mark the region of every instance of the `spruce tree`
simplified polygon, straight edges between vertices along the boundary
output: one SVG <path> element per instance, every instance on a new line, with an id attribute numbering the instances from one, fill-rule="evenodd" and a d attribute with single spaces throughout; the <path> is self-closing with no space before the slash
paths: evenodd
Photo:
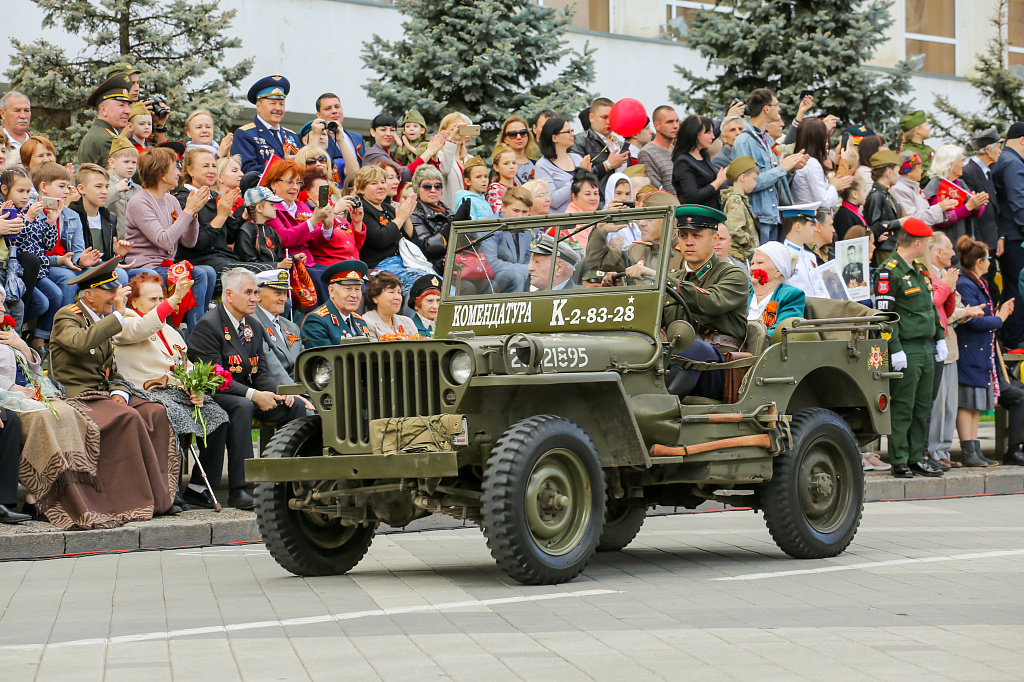
<path id="1" fill-rule="evenodd" d="M 1007 42 L 1007 1 L 1002 0 L 998 12 L 991 20 L 996 36 L 990 40 L 984 53 L 979 55 L 975 75 L 966 78 L 980 96 L 980 101 L 984 106 L 981 112 L 970 112 L 959 109 L 944 95 L 936 96 L 934 106 L 943 116 L 929 116 L 936 133 L 969 147 L 971 139 L 979 131 L 995 125 L 1000 134 L 1006 133 L 1009 123 L 1024 120 L 1024 79 L 1006 68 Z"/>
<path id="2" fill-rule="evenodd" d="M 444 115 L 456 110 L 467 114 L 487 132 L 496 133 L 504 119 L 514 112 L 526 116 L 549 107 L 570 117 L 589 103 L 590 96 L 585 87 L 594 80 L 593 51 L 585 48 L 582 54 L 563 45 L 564 34 L 572 19 L 572 11 L 542 7 L 525 0 L 395 0 L 394 5 L 404 15 L 402 39 L 389 43 L 376 36 L 364 43 L 362 58 L 366 66 L 382 77 L 363 86 L 380 109 L 399 118 L 410 109 L 418 109 L 430 123 L 436 125 Z M 541 82 L 542 74 L 565 58 L 569 62 L 552 82 Z"/>
<path id="3" fill-rule="evenodd" d="M 900 62 L 886 75 L 862 67 L 886 38 L 883 31 L 893 22 L 888 12 L 892 0 L 869 0 L 861 4 L 843 0 L 720 0 L 718 4 L 730 11 L 698 11 L 683 41 L 708 61 L 708 68 L 697 73 L 677 65 L 676 70 L 688 84 L 682 88 L 670 87 L 671 99 L 693 112 L 720 117 L 735 97 L 744 101 L 751 91 L 764 86 L 776 92 L 787 121 L 795 115 L 803 89 L 814 90 L 815 103 L 810 115 L 820 112 L 838 115 L 844 124 L 864 123 L 877 130 L 891 129 L 905 107 L 901 99 L 909 93 L 910 61 Z"/>
<path id="4" fill-rule="evenodd" d="M 161 93 L 172 110 L 168 133 L 169 138 L 182 138 L 184 118 L 196 108 L 210 109 L 222 135 L 239 108 L 232 94 L 251 70 L 252 58 L 228 66 L 225 51 L 242 46 L 240 38 L 226 37 L 236 10 L 219 12 L 217 0 L 32 0 L 46 11 L 43 28 L 59 27 L 69 34 L 80 35 L 87 46 L 81 53 L 69 56 L 62 46 L 41 39 L 28 44 L 12 39 L 15 50 L 11 67 L 5 74 L 13 88 L 29 96 L 33 110 L 32 128 L 52 140 L 61 156 L 64 150 L 75 150 L 96 113 L 84 104 L 95 87 L 106 79 L 106 68 L 126 60 L 144 72 L 141 76 L 141 97 Z"/>

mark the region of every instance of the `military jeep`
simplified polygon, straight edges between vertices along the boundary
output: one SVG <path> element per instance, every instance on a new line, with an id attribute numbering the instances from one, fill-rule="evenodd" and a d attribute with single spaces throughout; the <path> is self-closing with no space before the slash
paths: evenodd
<path id="1" fill-rule="evenodd" d="M 261 457 L 246 462 L 246 478 L 254 483 L 259 528 L 270 554 L 288 571 L 305 576 L 345 573 L 364 557 L 379 523 L 400 527 L 431 513 L 479 523 L 495 562 L 510 577 L 525 584 L 555 584 L 576 578 L 596 551 L 619 551 L 635 539 L 649 508 L 659 505 L 693 508 L 709 500 L 763 511 L 769 532 L 783 552 L 798 559 L 838 556 L 852 541 L 860 522 L 865 491 L 859 446 L 890 432 L 889 373 L 885 335 L 889 319 L 859 305 L 856 313 L 827 317 L 830 302 L 809 298 L 807 318 L 786 321 L 770 339 L 761 321 L 749 323 L 745 347 L 730 360 L 725 401 L 672 395 L 667 388 L 675 354 L 693 342 L 693 326 L 677 319 L 663 331 L 662 312 L 684 303 L 669 282 L 672 248 L 661 248 L 646 277 L 610 274 L 599 288 L 583 288 L 564 277 L 565 267 L 531 267 L 532 290 L 502 293 L 476 256 L 487 239 L 503 239 L 511 247 L 543 232 L 556 235 L 556 247 L 584 229 L 610 231 L 633 221 L 672 245 L 676 222 L 671 207 L 456 223 L 451 230 L 435 339 L 376 342 L 345 338 L 340 345 L 306 350 L 296 359 L 295 384 L 281 387 L 280 393 L 309 395 L 318 413 L 282 427 Z"/>

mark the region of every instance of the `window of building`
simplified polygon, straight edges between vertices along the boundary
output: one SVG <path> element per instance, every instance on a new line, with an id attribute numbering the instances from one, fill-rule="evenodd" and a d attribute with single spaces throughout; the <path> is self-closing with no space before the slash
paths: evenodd
<path id="1" fill-rule="evenodd" d="M 685 36 L 689 29 L 695 16 L 701 11 L 709 10 L 722 11 L 731 11 L 731 8 L 716 6 L 715 0 L 666 0 L 665 6 L 666 20 L 666 33 L 677 39 Z"/>
<path id="2" fill-rule="evenodd" d="M 607 33 L 611 31 L 611 0 L 536 0 L 537 4 L 541 6 L 563 9 L 570 6 L 574 7 L 575 11 L 573 27 L 581 29 Z"/>
<path id="3" fill-rule="evenodd" d="M 935 74 L 956 75 L 956 0 L 905 0 L 906 22 L 905 32 L 907 56 L 919 58 L 920 71 Z"/>
<path id="4" fill-rule="evenodd" d="M 1018 66 L 1024 69 L 1024 0 L 1009 0 L 1008 7 L 1008 22 L 1007 27 L 1008 49 L 1008 63 L 1010 67 Z"/>

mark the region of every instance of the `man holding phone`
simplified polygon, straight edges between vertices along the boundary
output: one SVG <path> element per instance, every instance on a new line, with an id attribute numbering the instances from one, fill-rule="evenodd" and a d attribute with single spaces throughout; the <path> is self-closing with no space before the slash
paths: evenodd
<path id="1" fill-rule="evenodd" d="M 612 133 L 609 117 L 613 102 L 604 97 L 594 100 L 590 107 L 589 116 L 591 126 L 584 134 L 577 136 L 575 142 L 569 151 L 591 159 L 591 171 L 597 176 L 599 189 L 603 191 L 604 179 L 609 173 L 621 170 L 632 163 L 630 155 Z M 602 195 L 602 205 L 606 198 Z"/>

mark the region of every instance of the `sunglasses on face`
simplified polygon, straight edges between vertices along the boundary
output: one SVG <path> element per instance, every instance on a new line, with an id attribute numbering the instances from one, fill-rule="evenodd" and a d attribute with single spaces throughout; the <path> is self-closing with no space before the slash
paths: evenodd
<path id="1" fill-rule="evenodd" d="M 506 131 L 506 137 L 525 137 L 529 134 L 527 129 L 522 129 L 520 130 L 510 130 Z"/>
<path id="2" fill-rule="evenodd" d="M 439 182 L 435 183 L 423 183 L 421 186 L 422 189 L 427 190 L 439 190 L 443 189 L 443 184 Z"/>
<path id="3" fill-rule="evenodd" d="M 313 165 L 319 163 L 326 164 L 328 160 L 326 156 L 318 156 L 320 157 L 310 158 L 306 160 L 306 166 Z"/>
<path id="4" fill-rule="evenodd" d="M 175 163 L 175 168 L 180 171 L 181 169 L 182 171 L 182 163 L 180 160 Z"/>

